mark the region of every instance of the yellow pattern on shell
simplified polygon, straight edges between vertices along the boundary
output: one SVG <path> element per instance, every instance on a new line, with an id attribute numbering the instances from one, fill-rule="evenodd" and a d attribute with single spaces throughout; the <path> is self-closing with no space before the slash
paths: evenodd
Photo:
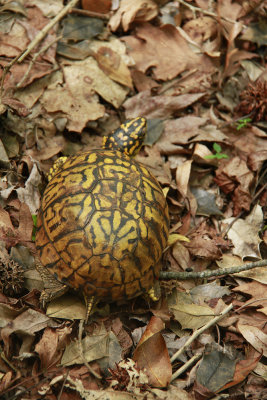
<path id="1" fill-rule="evenodd" d="M 116 134 L 103 140 L 105 148 L 79 154 L 57 163 L 57 166 L 50 175 L 50 179 L 43 196 L 37 224 L 36 245 L 41 262 L 58 281 L 83 293 L 86 298 L 92 297 L 106 301 L 128 299 L 150 291 L 159 275 L 162 253 L 167 243 L 169 224 L 169 219 L 167 203 L 160 186 L 148 170 L 130 157 L 140 148 L 145 130 L 145 118 L 137 118 L 122 125 Z"/>

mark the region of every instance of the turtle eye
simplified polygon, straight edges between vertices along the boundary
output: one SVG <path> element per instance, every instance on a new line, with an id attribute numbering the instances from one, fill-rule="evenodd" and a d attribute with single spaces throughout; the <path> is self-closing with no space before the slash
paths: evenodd
<path id="1" fill-rule="evenodd" d="M 127 120 L 117 129 L 108 136 L 103 138 L 103 146 L 108 149 L 116 149 L 132 157 L 137 154 L 141 147 L 146 133 L 146 128 L 147 126 L 145 117 L 138 117 L 134 119 Z"/>

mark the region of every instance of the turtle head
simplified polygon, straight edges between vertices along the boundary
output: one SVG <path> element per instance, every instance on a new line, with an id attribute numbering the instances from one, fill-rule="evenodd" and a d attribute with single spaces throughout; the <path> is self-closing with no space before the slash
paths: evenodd
<path id="1" fill-rule="evenodd" d="M 111 149 L 118 150 L 127 155 L 131 157 L 135 156 L 139 151 L 142 145 L 146 132 L 147 128 L 146 119 L 143 117 L 137 117 L 137 118 L 125 121 L 119 128 L 112 132 L 109 136 L 105 136 L 103 139 L 103 148 L 107 149 Z"/>

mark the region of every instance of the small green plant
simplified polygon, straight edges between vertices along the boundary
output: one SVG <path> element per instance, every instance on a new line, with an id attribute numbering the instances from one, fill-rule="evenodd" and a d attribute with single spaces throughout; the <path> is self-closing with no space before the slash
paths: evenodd
<path id="1" fill-rule="evenodd" d="M 223 159 L 223 158 L 225 159 L 229 157 L 225 154 L 220 152 L 222 151 L 222 149 L 220 145 L 215 142 L 213 145 L 213 149 L 215 152 L 215 154 L 205 156 L 204 158 L 207 159 Z"/>
<path id="2" fill-rule="evenodd" d="M 37 222 L 37 215 L 32 215 L 33 224 L 32 237 L 32 241 L 35 241 L 36 232 Z"/>
<path id="3" fill-rule="evenodd" d="M 237 121 L 236 129 L 239 130 L 245 127 L 247 127 L 245 126 L 253 120 L 250 118 L 243 118 L 245 119 L 241 119 Z"/>

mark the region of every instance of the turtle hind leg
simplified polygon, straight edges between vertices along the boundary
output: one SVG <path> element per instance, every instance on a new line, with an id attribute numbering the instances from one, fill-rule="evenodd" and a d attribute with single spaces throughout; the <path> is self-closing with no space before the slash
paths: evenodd
<path id="1" fill-rule="evenodd" d="M 86 311 L 85 322 L 87 325 L 89 318 L 89 317 L 93 308 L 93 307 L 97 302 L 95 296 L 88 296 L 85 294 L 84 293 L 84 298 L 86 306 Z"/>
<path id="2" fill-rule="evenodd" d="M 52 300 L 61 296 L 68 291 L 68 286 L 58 281 L 44 266 L 37 262 L 35 268 L 36 266 L 36 269 L 39 273 L 43 281 L 44 287 L 43 291 L 41 293 L 40 300 L 44 309 L 46 303 L 50 302 Z"/>

